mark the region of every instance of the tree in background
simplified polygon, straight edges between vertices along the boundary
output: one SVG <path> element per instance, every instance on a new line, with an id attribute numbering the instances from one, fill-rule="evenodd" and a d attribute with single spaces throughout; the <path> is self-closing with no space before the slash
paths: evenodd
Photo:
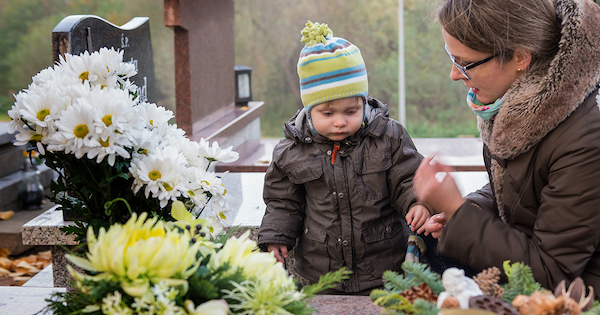
<path id="1" fill-rule="evenodd" d="M 43 69 L 52 65 L 52 50 L 51 31 L 65 16 L 77 14 L 87 14 L 96 15 L 116 25 L 123 25 L 136 16 L 148 16 L 150 20 L 150 25 L 153 44 L 157 92 L 157 104 L 174 110 L 174 81 L 173 32 L 164 26 L 163 13 L 163 0 L 137 0 L 131 1 L 109 0 L 100 1 L 78 0 L 0 0 L 0 34 L 3 34 L 0 43 L 0 98 L 0 109 L 4 114 L 11 106 L 14 101 L 13 94 L 26 87 L 31 81 L 31 77 Z"/>
<path id="2" fill-rule="evenodd" d="M 307 20 L 328 24 L 336 36 L 347 38 L 360 48 L 368 69 L 370 94 L 388 104 L 393 118 L 398 118 L 398 0 L 365 1 L 361 0 L 235 0 L 236 63 L 253 67 L 253 99 L 265 101 L 265 113 L 261 118 L 262 137 L 283 137 L 282 124 L 301 107 L 296 69 L 296 64 L 301 47 L 300 32 Z M 109 0 L 101 1 L 79 0 L 0 0 L 0 112 L 6 112 L 14 102 L 12 94 L 26 87 L 33 75 L 52 64 L 51 31 L 64 17 L 74 14 L 93 14 L 117 25 L 122 25 L 137 16 L 149 16 L 153 44 L 158 104 L 175 111 L 174 83 L 173 31 L 163 25 L 163 0 Z M 403 0 L 404 5 L 406 82 L 406 126 L 412 137 L 454 137 L 462 135 L 478 136 L 475 117 L 465 103 L 467 89 L 461 84 L 448 79 L 451 65 L 444 50 L 440 27 L 435 18 L 435 12 L 441 0 Z"/>
<path id="3" fill-rule="evenodd" d="M 300 32 L 307 20 L 328 24 L 336 36 L 344 37 L 359 46 L 368 69 L 369 81 L 369 93 L 390 106 L 392 117 L 398 118 L 398 0 L 365 1 L 357 0 L 334 0 L 328 1 L 306 0 L 278 0 L 275 6 L 271 0 L 236 0 L 236 63 L 253 67 L 253 99 L 265 101 L 266 112 L 261 118 L 263 137 L 283 137 L 282 126 L 302 105 L 300 100 L 296 64 L 301 49 Z M 454 137 L 460 135 L 478 135 L 475 118 L 465 104 L 466 88 L 449 79 L 450 64 L 444 51 L 440 28 L 436 21 L 434 12 L 440 1 L 404 0 L 405 25 L 407 128 L 413 137 Z"/>

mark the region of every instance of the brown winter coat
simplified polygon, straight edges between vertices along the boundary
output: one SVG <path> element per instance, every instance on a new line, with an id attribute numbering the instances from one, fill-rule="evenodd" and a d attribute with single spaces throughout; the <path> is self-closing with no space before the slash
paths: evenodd
<path id="1" fill-rule="evenodd" d="M 557 5 L 558 17 L 563 20 L 562 38 L 559 51 L 549 68 L 537 70 L 512 86 L 494 122 L 479 119 L 479 126 L 484 144 L 484 158 L 491 182 L 481 190 L 468 196 L 464 205 L 456 212 L 443 230 L 438 247 L 441 253 L 462 260 L 477 269 L 503 265 L 503 261 L 523 262 L 531 267 L 536 280 L 551 290 L 564 278 L 569 282 L 579 276 L 595 289 L 597 300 L 600 296 L 600 98 L 597 93 L 600 76 L 600 7 L 589 0 L 558 0 Z"/>
<path id="2" fill-rule="evenodd" d="M 264 195 L 266 210 L 259 232 L 258 243 L 264 251 L 268 243 L 284 244 L 294 249 L 295 272 L 313 282 L 317 282 L 319 277 L 330 271 L 335 271 L 345 266 L 353 272 L 349 278 L 337 286 L 337 290 L 348 293 L 357 292 L 382 285 L 382 273 L 387 270 L 399 270 L 406 251 L 408 229 L 404 220 L 407 210 L 415 201 L 412 185 L 413 175 L 422 159 L 404 128 L 396 121 L 388 117 L 389 107 L 375 99 L 369 98 L 367 125 L 351 137 L 339 142 L 340 146 L 332 166 L 332 151 L 334 142 L 312 131 L 305 119 L 300 129 L 296 125 L 296 116 L 285 124 L 285 136 L 274 149 L 273 158 L 265 176 Z"/>

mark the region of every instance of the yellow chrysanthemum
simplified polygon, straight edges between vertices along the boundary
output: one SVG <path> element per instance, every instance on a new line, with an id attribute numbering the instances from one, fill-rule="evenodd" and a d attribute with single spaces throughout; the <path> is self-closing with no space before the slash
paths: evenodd
<path id="1" fill-rule="evenodd" d="M 295 284 L 281 263 L 277 262 L 272 253 L 257 252 L 256 243 L 248 239 L 250 233 L 247 232 L 238 239 L 230 238 L 216 255 L 212 256 L 208 266 L 216 267 L 229 261 L 232 267 L 240 267 L 246 280 L 240 283 L 233 283 L 234 289 L 230 291 L 224 290 L 227 298 L 239 302 L 230 306 L 233 310 L 245 314 L 290 314 L 284 309 L 288 304 L 301 301 L 305 298 L 304 294 L 296 290 Z"/>
<path id="2" fill-rule="evenodd" d="M 142 213 L 139 217 L 134 213 L 129 221 L 125 225 L 115 224 L 106 231 L 102 227 L 97 238 L 91 228 L 87 234 L 89 251 L 86 255 L 87 259 L 67 254 L 68 259 L 78 266 L 86 270 L 100 273 L 94 277 L 103 278 L 111 278 L 121 281 L 123 289 L 131 296 L 141 296 L 148 290 L 150 283 L 157 283 L 163 281 L 169 285 L 180 285 L 187 291 L 187 279 L 198 267 L 200 261 L 195 258 L 203 242 L 192 242 L 190 234 L 171 229 L 165 229 L 164 222 L 153 218 L 146 220 L 148 214 Z"/>
<path id="3" fill-rule="evenodd" d="M 260 252 L 255 242 L 249 239 L 249 231 L 248 231 L 238 238 L 232 237 L 227 240 L 222 249 L 212 256 L 209 262 L 209 266 L 215 269 L 228 262 L 232 267 L 242 268 L 243 275 L 249 279 L 256 279 L 259 285 L 265 285 L 284 288 L 286 290 L 294 287 L 293 279 L 288 276 L 287 272 L 281 263 L 277 262 L 272 253 Z"/>

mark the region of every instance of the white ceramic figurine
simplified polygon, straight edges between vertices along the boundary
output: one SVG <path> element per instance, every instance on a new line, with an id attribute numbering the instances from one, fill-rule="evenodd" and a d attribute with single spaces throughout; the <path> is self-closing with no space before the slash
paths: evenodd
<path id="1" fill-rule="evenodd" d="M 442 273 L 442 283 L 446 291 L 441 292 L 437 300 L 437 308 L 440 309 L 445 299 L 449 297 L 454 297 L 459 301 L 461 309 L 469 309 L 469 301 L 470 297 L 484 295 L 475 281 L 464 274 L 464 270 L 456 268 L 449 268 Z"/>

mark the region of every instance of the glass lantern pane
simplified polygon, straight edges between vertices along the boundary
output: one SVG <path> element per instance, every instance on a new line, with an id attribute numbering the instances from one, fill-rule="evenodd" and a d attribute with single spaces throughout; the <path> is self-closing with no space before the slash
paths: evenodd
<path id="1" fill-rule="evenodd" d="M 238 97 L 241 98 L 249 98 L 250 96 L 250 80 L 249 75 L 248 73 L 244 73 L 239 75 L 238 76 Z"/>

